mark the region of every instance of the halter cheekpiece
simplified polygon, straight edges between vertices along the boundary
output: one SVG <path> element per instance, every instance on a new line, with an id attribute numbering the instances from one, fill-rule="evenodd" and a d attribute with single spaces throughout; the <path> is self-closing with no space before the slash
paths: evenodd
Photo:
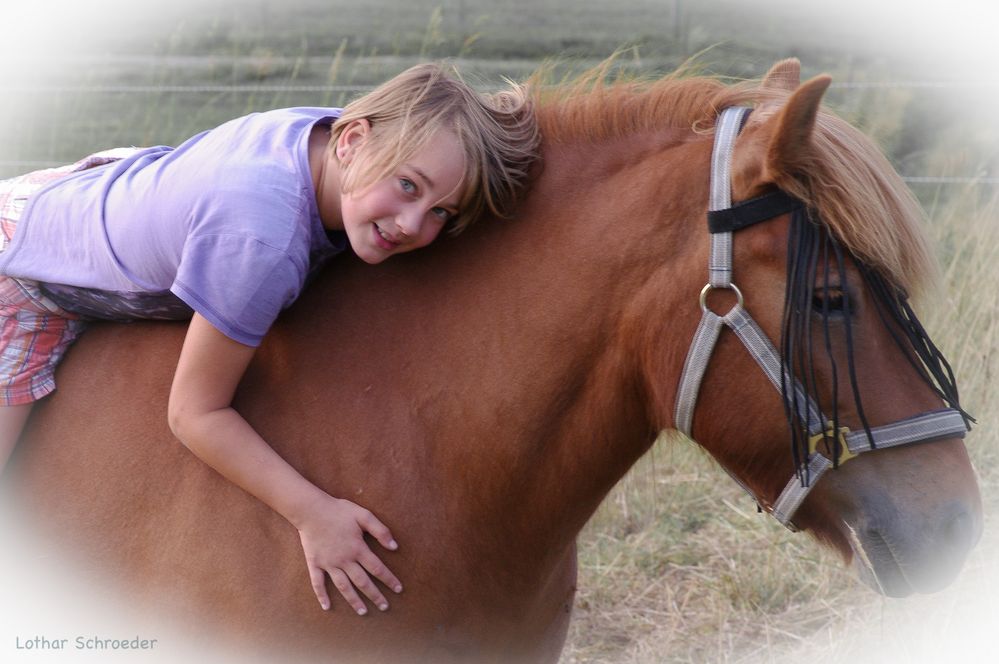
<path id="1" fill-rule="evenodd" d="M 804 471 L 791 478 L 775 502 L 764 501 L 739 479 L 732 476 L 754 499 L 761 508 L 791 530 L 798 530 L 792 520 L 797 509 L 825 471 L 858 455 L 876 449 L 963 436 L 968 429 L 965 412 L 953 407 L 931 411 L 881 426 L 852 431 L 843 426 L 834 431 L 831 421 L 824 416 L 818 403 L 802 389 L 802 385 L 789 376 L 774 345 L 744 307 L 742 293 L 732 281 L 732 244 L 734 231 L 803 208 L 802 202 L 780 191 L 731 205 L 731 166 L 735 140 L 752 109 L 732 106 L 721 113 L 716 126 L 712 157 L 708 221 L 711 243 L 708 280 L 700 295 L 702 318 L 693 338 L 682 372 L 675 407 L 676 428 L 690 437 L 699 388 L 723 325 L 732 329 L 775 388 L 781 393 L 809 434 L 808 454 Z M 728 289 L 736 296 L 737 303 L 723 316 L 716 315 L 707 305 L 707 294 L 714 289 Z M 838 458 L 834 459 L 820 451 L 820 443 L 830 440 L 837 441 Z M 793 400 L 786 397 L 782 384 L 796 392 Z"/>

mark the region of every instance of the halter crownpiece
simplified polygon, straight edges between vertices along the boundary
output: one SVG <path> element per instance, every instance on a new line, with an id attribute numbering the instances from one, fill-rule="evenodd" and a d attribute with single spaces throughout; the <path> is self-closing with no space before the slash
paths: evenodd
<path id="1" fill-rule="evenodd" d="M 732 329 L 784 400 L 790 420 L 797 420 L 808 433 L 808 456 L 773 504 L 763 501 L 740 479 L 729 473 L 754 499 L 760 507 L 792 531 L 798 530 L 792 520 L 798 508 L 826 470 L 871 450 L 947 438 L 962 437 L 969 428 L 967 415 L 958 408 L 951 407 L 920 414 L 890 424 L 853 431 L 833 424 L 836 420 L 825 417 L 818 403 L 788 371 L 783 359 L 770 340 L 744 307 L 742 293 L 732 281 L 732 231 L 788 213 L 802 214 L 804 205 L 780 190 L 732 206 L 731 199 L 731 166 L 735 140 L 752 109 L 732 106 L 724 110 L 717 121 L 712 157 L 708 222 L 711 239 L 709 278 L 700 295 L 702 318 L 693 338 L 681 375 L 675 407 L 675 428 L 692 438 L 692 423 L 700 386 L 716 343 L 723 327 Z M 707 305 L 707 295 L 713 289 L 729 289 L 736 295 L 737 303 L 723 316 L 716 315 Z"/>

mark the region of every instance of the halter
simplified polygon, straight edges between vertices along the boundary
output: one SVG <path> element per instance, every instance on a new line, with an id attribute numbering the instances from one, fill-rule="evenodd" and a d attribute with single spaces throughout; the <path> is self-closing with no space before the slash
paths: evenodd
<path id="1" fill-rule="evenodd" d="M 699 294 L 702 317 L 689 349 L 680 381 L 675 409 L 676 428 L 691 438 L 692 422 L 700 385 L 723 325 L 732 329 L 778 392 L 782 392 L 782 380 L 788 385 L 793 380 L 782 369 L 781 357 L 770 340 L 746 310 L 742 293 L 732 281 L 732 231 L 802 208 L 801 202 L 780 191 L 731 205 L 731 164 L 735 140 L 750 112 L 749 108 L 733 107 L 723 110 L 717 122 L 712 158 L 708 222 L 711 241 L 708 282 Z M 730 473 L 735 481 L 752 496 L 759 506 L 792 531 L 799 530 L 791 520 L 798 508 L 826 470 L 871 450 L 963 436 L 968 429 L 964 414 L 956 408 L 945 408 L 920 414 L 882 426 L 852 431 L 845 427 L 834 430 L 831 421 L 824 416 L 818 404 L 794 381 L 795 405 L 788 405 L 809 432 L 808 456 L 804 472 L 793 475 L 773 505 L 761 499 L 745 483 Z M 736 296 L 736 303 L 725 316 L 716 315 L 707 305 L 708 293 L 714 289 L 728 289 Z"/>

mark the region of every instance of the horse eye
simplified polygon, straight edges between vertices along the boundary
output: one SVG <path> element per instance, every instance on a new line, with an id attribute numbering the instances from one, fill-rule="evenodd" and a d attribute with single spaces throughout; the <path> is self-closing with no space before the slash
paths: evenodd
<path id="1" fill-rule="evenodd" d="M 816 291 L 813 295 L 812 305 L 815 312 L 820 313 L 827 311 L 832 314 L 842 314 L 845 310 L 845 293 L 841 288 L 835 287 L 827 287 Z"/>

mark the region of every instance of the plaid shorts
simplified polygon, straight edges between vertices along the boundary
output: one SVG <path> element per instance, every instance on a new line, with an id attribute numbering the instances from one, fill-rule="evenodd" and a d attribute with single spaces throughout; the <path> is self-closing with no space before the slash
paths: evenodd
<path id="1" fill-rule="evenodd" d="M 77 316 L 64 310 L 45 296 L 37 282 L 0 275 L 0 407 L 30 403 L 44 397 L 55 389 L 54 373 L 56 367 L 70 345 L 84 330 L 86 323 Z M 127 148 L 98 153 L 70 165 L 37 171 L 0 182 L 0 253 L 8 247 L 24 208 L 31 195 L 49 183 L 73 173 L 123 158 L 134 150 Z"/>

